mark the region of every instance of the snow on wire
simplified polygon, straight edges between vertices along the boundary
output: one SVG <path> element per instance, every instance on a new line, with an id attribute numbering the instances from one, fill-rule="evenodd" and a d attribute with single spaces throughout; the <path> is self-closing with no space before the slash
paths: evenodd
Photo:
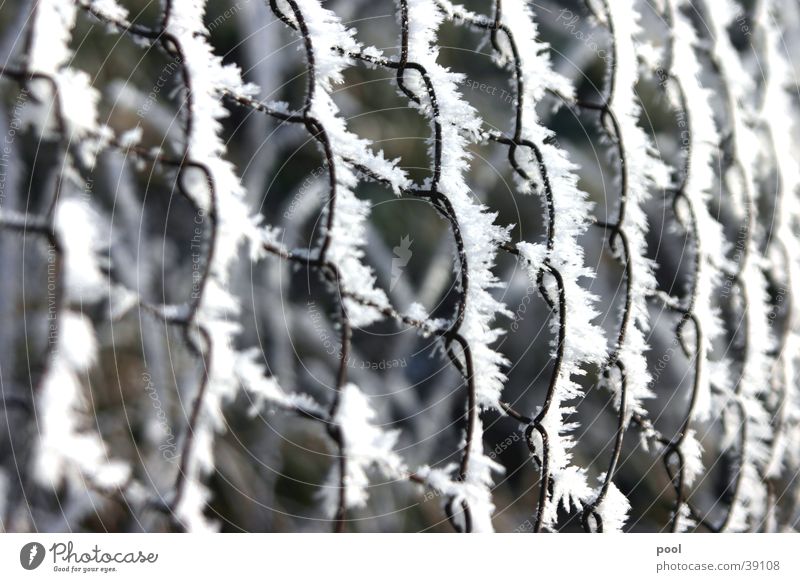
<path id="1" fill-rule="evenodd" d="M 484 450 L 484 424 L 489 412 L 516 420 L 539 476 L 533 530 L 558 530 L 562 515 L 577 515 L 586 531 L 622 531 L 633 508 L 615 481 L 626 434 L 635 430 L 661 459 L 674 493 L 670 530 L 743 531 L 792 527 L 776 513 L 775 481 L 800 467 L 800 396 L 797 371 L 800 330 L 795 297 L 800 274 L 799 171 L 786 121 L 798 119 L 788 86 L 793 80 L 782 47 L 776 0 L 760 0 L 752 18 L 767 76 L 761 100 L 743 59 L 727 32 L 741 10 L 731 0 L 694 7 L 688 0 L 664 0 L 647 6 L 634 0 L 598 0 L 584 6 L 594 26 L 607 31 L 610 58 L 599 100 L 583 100 L 571 80 L 556 71 L 551 47 L 541 39 L 536 6 L 523 0 L 493 0 L 489 14 L 479 14 L 446 0 L 395 0 L 400 32 L 397 55 L 361 43 L 341 19 L 318 0 L 267 0 L 264 5 L 301 44 L 306 84 L 301 108 L 258 100 L 260 88 L 244 82 L 238 66 L 224 63 L 209 41 L 204 0 L 164 0 L 157 28 L 131 23 L 128 11 L 114 0 L 38 0 L 28 25 L 26 53 L 19 66 L 2 68 L 2 76 L 31 89 L 36 101 L 26 112 L 26 123 L 43 139 L 58 143 L 64 161 L 48 214 L 0 209 L 0 229 L 43 238 L 52 256 L 55 294 L 53 323 L 41 378 L 32 388 L 41 432 L 31 464 L 37 486 L 67 494 L 60 500 L 74 520 L 89 514 L 110 495 L 163 511 L 177 530 L 217 530 L 219 522 L 208 517 L 216 438 L 226 430 L 225 407 L 245 392 L 255 414 L 272 409 L 320 423 L 338 452 L 319 497 L 337 532 L 346 529 L 349 513 L 368 504 L 371 475 L 430 489 L 442 497 L 444 514 L 456 531 L 493 531 L 493 483 L 506 469 Z M 201 366 L 180 448 L 180 464 L 165 496 L 152 491 L 129 463 L 115 460 L 98 432 L 84 428 L 88 408 L 82 378 L 99 358 L 91 319 L 81 305 L 106 300 L 115 319 L 136 307 L 176 329 Z M 177 191 L 204 220 L 204 252 L 199 289 L 186 304 L 154 304 L 107 276 L 99 213 L 76 192 L 103 150 L 121 151 L 172 174 Z M 459 462 L 412 468 L 396 449 L 400 432 L 384 429 L 364 390 L 348 377 L 347 360 L 354 332 L 385 320 L 407 325 L 437 339 L 445 359 L 460 373 L 466 390 Z M 333 298 L 341 348 L 332 398 L 326 404 L 294 391 L 271 374 L 260 348 L 238 349 L 242 306 L 230 276 L 235 268 L 277 259 L 319 274 Z M 221 121 L 237 106 L 304 129 L 325 161 L 326 196 L 318 237 L 312 249 L 286 248 L 280 231 L 248 204 L 247 191 L 228 156 Z M 71 37 L 81 14 L 180 63 L 181 137 L 175 155 L 139 147 L 140 128 L 116 134 L 99 120 L 100 93 L 71 61 Z M 450 320 L 433 319 L 417 304 L 405 314 L 395 308 L 365 258 L 370 205 L 355 194 L 361 180 L 383 185 L 398 197 L 425 200 L 448 224 L 458 296 Z M 430 176 L 419 185 L 370 141 L 352 133 L 332 95 L 348 69 L 361 66 L 384 69 L 394 75 L 398 94 L 428 122 Z M 521 412 L 502 395 L 510 362 L 498 347 L 510 310 L 498 297 L 497 261 L 502 252 L 516 257 L 549 310 L 552 373 L 540 407 Z M 508 75 L 515 101 L 508 131 L 491 128 L 458 89 L 464 76 L 443 66 L 437 38 L 444 25 L 467 26 L 489 39 L 495 64 Z M 490 144 L 506 147 L 517 192 L 542 200 L 544 240 L 512 242 L 513 225 L 498 224 L 498 213 L 479 200 L 468 181 L 472 146 Z M 661 432 L 649 411 L 654 380 L 649 362 L 655 305 L 677 314 L 674 334 L 693 372 L 690 400 L 674 437 Z M 599 123 L 618 188 L 606 201 L 612 216 L 601 221 L 580 182 L 580 168 L 540 110 L 548 103 Z M 686 293 L 660 288 L 646 207 L 659 195 L 669 200 L 673 218 L 689 238 L 693 264 Z M 576 408 L 588 392 L 579 380 L 596 368 L 618 419 L 607 464 L 575 455 Z M 734 459 L 729 503 L 717 524 L 693 502 L 692 489 L 707 473 L 701 433 L 720 416 L 727 436 L 721 451 Z M 593 230 L 606 236 L 604 252 L 621 266 L 624 301 L 612 332 L 603 331 L 598 296 L 586 288 L 595 276 L 581 244 Z M 646 128 L 639 86 L 658 78 L 688 140 L 676 164 L 664 162 Z M 730 280 L 744 344 L 737 354 L 718 348 L 728 333 L 716 295 Z M 769 171 L 778 174 L 777 227 L 762 233 L 758 213 Z M 742 225 L 740 240 L 729 241 L 714 207 L 715 187 L 733 204 Z M 643 19 L 645 9 L 664 19 L 669 32 L 667 43 L 653 51 Z M 782 332 L 771 329 L 777 286 L 786 289 L 789 316 Z M 723 89 L 724 116 L 715 117 L 705 57 Z M 691 10 L 700 10 L 711 30 L 698 31 Z M 18 519 L 2 499 L 4 529 Z M 723 176 L 715 170 L 724 148 L 731 150 Z"/>

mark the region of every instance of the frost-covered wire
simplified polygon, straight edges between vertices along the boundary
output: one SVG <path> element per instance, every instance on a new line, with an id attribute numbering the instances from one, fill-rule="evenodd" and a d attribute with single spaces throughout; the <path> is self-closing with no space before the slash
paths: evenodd
<path id="1" fill-rule="evenodd" d="M 800 339 L 793 290 L 797 277 L 798 171 L 787 123 L 798 118 L 786 86 L 793 78 L 772 19 L 776 1 L 759 1 L 755 14 L 758 56 L 768 76 L 762 91 L 730 39 L 729 28 L 740 11 L 736 2 L 707 3 L 704 11 L 713 39 L 698 38 L 687 0 L 662 1 L 668 17 L 667 83 L 671 109 L 688 136 L 674 184 L 646 132 L 638 84 L 657 73 L 641 24 L 640 3 L 627 0 L 604 3 L 593 14 L 608 29 L 611 54 L 607 90 L 599 104 L 578 100 L 573 82 L 556 73 L 536 21 L 537 6 L 518 0 L 494 0 L 490 14 L 478 14 L 444 0 L 396 0 L 400 44 L 396 56 L 357 41 L 356 34 L 318 0 L 269 0 L 267 6 L 297 40 L 304 62 L 306 87 L 300 107 L 260 100 L 259 89 L 242 81 L 242 72 L 214 54 L 201 0 L 164 0 L 157 24 L 152 29 L 130 21 L 128 11 L 114 0 L 40 0 L 30 26 L 24 64 L 0 72 L 33 91 L 26 121 L 43 138 L 57 141 L 64 161 L 45 216 L 0 210 L 0 229 L 44 239 L 56 267 L 56 319 L 35 401 L 43 422 L 32 467 L 41 487 L 67 483 L 71 491 L 90 490 L 89 498 L 74 495 L 66 518 L 90 510 L 94 502 L 118 493 L 170 514 L 176 527 L 197 531 L 219 527 L 207 517 L 212 495 L 207 479 L 218 470 L 214 450 L 226 428 L 225 407 L 244 391 L 253 416 L 276 409 L 322 426 L 337 453 L 318 497 L 337 531 L 368 502 L 372 475 L 414 483 L 440 493 L 448 520 L 458 532 L 493 530 L 495 478 L 505 470 L 483 447 L 486 410 L 517 420 L 540 476 L 533 530 L 557 530 L 562 509 L 590 531 L 621 531 L 632 511 L 617 479 L 626 432 L 633 423 L 662 455 L 675 496 L 671 526 L 678 531 L 699 524 L 713 530 L 775 529 L 781 521 L 776 508 L 780 477 L 800 464 L 793 452 L 800 437 L 796 366 Z M 100 434 L 83 428 L 89 372 L 97 358 L 92 319 L 78 304 L 108 302 L 113 321 L 136 308 L 176 329 L 197 363 L 176 475 L 163 503 L 137 495 L 136 469 L 110 457 Z M 186 303 L 155 305 L 109 278 L 97 226 L 107 217 L 76 199 L 74 191 L 105 147 L 121 151 L 171 177 L 204 226 L 199 291 Z M 399 432 L 384 428 L 370 400 L 371 386 L 349 378 L 347 367 L 354 333 L 385 320 L 410 327 L 435 340 L 463 381 L 463 431 L 456 462 L 414 468 L 395 451 Z M 276 378 L 259 347 L 240 349 L 241 309 L 231 273 L 267 258 L 318 274 L 330 292 L 341 348 L 329 399 L 311 399 Z M 230 105 L 266 115 L 281 123 L 305 129 L 324 162 L 326 180 L 319 203 L 322 229 L 309 250 L 290 249 L 270 216 L 258 217 L 229 158 L 222 125 Z M 181 118 L 163 151 L 140 148 L 141 127 L 115 134 L 99 122 L 100 95 L 87 74 L 70 64 L 71 31 L 82 13 L 114 34 L 125 34 L 177 63 Z M 363 181 L 379 184 L 400 197 L 424 199 L 447 223 L 456 285 L 452 318 L 434 319 L 417 303 L 404 312 L 394 306 L 366 259 L 369 204 L 355 193 Z M 371 142 L 353 133 L 333 97 L 350 67 L 382 68 L 392 73 L 399 94 L 429 122 L 429 178 L 417 185 Z M 552 373 L 538 408 L 523 414 L 502 397 L 508 361 L 499 346 L 508 307 L 498 298 L 497 254 L 503 250 L 515 256 L 549 308 Z M 515 98 L 509 130 L 489 129 L 458 88 L 465 77 L 443 66 L 439 44 L 446 20 L 476 28 L 490 40 L 495 61 L 506 72 Z M 616 216 L 594 221 L 588 193 L 578 184 L 579 167 L 536 108 L 553 98 L 580 113 L 599 117 L 619 180 Z M 655 380 L 646 361 L 651 325 L 647 302 L 655 298 L 680 317 L 676 337 L 692 369 L 691 399 L 679 412 L 680 428 L 673 438 L 659 431 L 647 408 Z M 543 240 L 510 242 L 512 228 L 501 224 L 481 193 L 466 182 L 473 147 L 492 143 L 506 149 L 517 191 L 542 200 Z M 681 298 L 658 289 L 647 242 L 651 230 L 645 210 L 660 190 L 674 198 L 673 210 L 692 247 L 688 287 Z M 611 390 L 616 417 L 611 454 L 600 472 L 575 455 L 575 406 L 585 395 L 578 378 L 599 368 Z M 581 240 L 593 222 L 607 233 L 608 248 L 623 270 L 624 303 L 610 348 L 597 321 L 597 299 L 584 288 L 594 273 L 587 267 Z M 713 525 L 688 492 L 703 474 L 702 430 L 721 412 L 727 433 L 726 452 L 735 462 L 722 526 Z M 723 170 L 723 200 L 736 205 L 741 237 L 728 243 L 711 208 L 717 161 Z M 758 210 L 767 202 L 763 189 L 773 167 L 779 178 L 775 229 L 766 241 Z M 716 294 L 728 276 L 742 330 L 726 330 L 721 323 Z M 726 110 L 716 116 L 700 55 L 708 49 Z M 719 357 L 714 344 L 728 333 L 744 344 Z M 782 284 L 788 297 L 781 312 L 773 289 Z M 784 329 L 770 329 L 776 313 L 785 313 Z M 9 508 L 0 508 L 3 528 L 9 527 Z M 18 405 L 4 394 L 3 407 Z M 716 156 L 729 145 L 732 156 Z M 0 473 L 0 490 L 10 486 Z"/>

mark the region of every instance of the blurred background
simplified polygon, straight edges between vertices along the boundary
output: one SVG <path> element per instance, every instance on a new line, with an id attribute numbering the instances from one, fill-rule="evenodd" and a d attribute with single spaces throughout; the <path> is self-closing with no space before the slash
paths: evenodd
<path id="1" fill-rule="evenodd" d="M 137 309 L 111 321 L 105 305 L 85 305 L 97 331 L 101 357 L 84 382 L 94 414 L 85 421 L 102 434 L 115 456 L 130 460 L 136 477 L 156 492 L 166 492 L 175 477 L 177 455 L 200 370 L 176 331 Z M 213 495 L 209 514 L 220 521 L 223 531 L 330 531 L 331 524 L 321 512 L 319 490 L 336 458 L 333 445 L 320 424 L 278 412 L 250 416 L 245 398 L 225 409 L 228 429 L 215 443 L 217 470 L 209 482 Z M 111 276 L 156 303 L 181 303 L 192 293 L 195 212 L 176 192 L 174 173 L 110 150 L 81 175 L 83 191 L 101 215 Z M 349 376 L 369 396 L 383 427 L 401 429 L 397 450 L 411 466 L 443 466 L 459 459 L 466 394 L 464 383 L 434 340 L 389 321 L 354 331 Z M 256 265 L 242 260 L 232 278 L 243 307 L 240 347 L 257 346 L 285 390 L 307 393 L 324 403 L 331 400 L 339 347 L 333 298 L 317 275 L 269 257 Z M 278 122 L 251 109 L 225 104 L 231 112 L 224 125 L 229 156 L 247 189 L 248 204 L 285 233 L 284 242 L 293 249 L 314 246 L 327 189 L 323 156 L 304 128 Z M 119 132 L 140 126 L 143 145 L 179 154 L 182 134 L 179 66 L 159 50 L 141 46 L 81 13 L 73 39 L 74 66 L 88 72 L 102 93 L 101 120 Z M 366 258 L 393 304 L 402 311 L 418 301 L 435 317 L 452 318 L 458 293 L 450 229 L 427 201 L 397 196 L 381 185 L 362 181 L 355 193 L 371 203 Z M 258 98 L 301 106 L 306 86 L 304 54 L 296 34 L 275 18 L 264 0 L 210 0 L 206 16 L 210 40 L 219 56 L 241 67 L 245 80 L 260 86 Z M 5 399 L 26 403 L 41 372 L 46 333 L 46 248 L 0 231 L 0 378 Z M 428 123 L 399 92 L 393 71 L 353 65 L 333 94 L 350 128 L 400 164 L 417 184 L 431 175 Z M 60 514 L 58 495 L 24 488 L 26 464 L 38 428 L 23 404 L 0 413 L 0 461 L 7 475 L 6 502 L 24 507 L 17 527 L 42 530 L 163 531 L 170 525 L 159 512 L 138 510 L 114 496 L 75 520 Z M 552 371 L 550 313 L 516 256 L 500 253 L 494 272 L 506 286 L 495 291 L 515 317 L 497 322 L 507 331 L 495 347 L 511 361 L 503 398 L 528 415 L 541 405 Z M 3 155 L 2 208 L 32 211 L 46 204 L 61 167 L 57 143 L 40 140 L 23 126 L 26 97 L 14 82 L 0 82 L 0 129 L 8 146 Z M 583 2 L 538 0 L 532 6 L 556 70 L 573 82 L 581 99 L 598 102 L 606 88 L 607 64 L 597 53 L 610 43 L 604 28 L 592 20 Z M 513 90 L 509 71 L 496 66 L 487 33 L 447 22 L 439 30 L 440 63 L 464 75 L 461 92 L 488 126 L 508 133 L 514 120 Z M 547 96 L 539 109 L 543 124 L 556 131 L 558 143 L 579 167 L 580 187 L 590 195 L 598 220 L 614 216 L 618 199 L 618 161 L 595 112 L 575 113 Z M 539 494 L 538 471 L 531 461 L 518 422 L 493 412 L 484 413 L 484 449 L 507 469 L 493 488 L 496 531 L 529 531 Z M 468 180 L 474 197 L 497 213 L 496 224 L 511 225 L 512 242 L 542 240 L 546 224 L 541 198 L 516 191 L 505 145 L 475 145 Z M 649 354 L 655 398 L 646 404 L 658 429 L 668 436 L 679 430 L 692 382 L 691 366 L 677 345 L 675 327 L 680 318 L 654 301 Z M 348 531 L 451 531 L 438 498 L 407 482 L 387 482 L 375 473 L 367 507 L 349 514 Z M 631 501 L 630 531 L 660 531 L 668 523 L 675 494 L 657 452 L 644 450 L 634 426 L 626 436 L 615 483 Z M 588 468 L 592 485 L 608 464 L 618 419 L 609 392 L 598 387 L 599 369 L 580 379 L 586 395 L 577 403 L 574 464 Z M 681 298 L 691 274 L 691 243 L 674 218 L 671 192 L 654 192 L 648 205 L 650 257 L 657 261 L 659 288 Z M 597 273 L 584 284 L 597 296 L 607 337 L 615 337 L 624 296 L 622 272 L 601 229 L 590 229 L 582 241 L 588 266 Z M 392 0 L 329 0 L 323 4 L 357 32 L 358 40 L 397 58 L 400 31 Z M 705 464 L 713 467 L 692 493 L 696 505 L 718 522 L 730 493 L 733 458 L 720 448 L 721 428 L 712 423 L 702 435 Z M 665 160 L 679 167 L 681 134 L 659 78 L 652 73 L 638 86 L 647 130 Z M 0 5 L 0 55 L 5 63 L 19 63 L 24 54 L 24 28 L 31 2 L 8 0 Z M 753 4 L 741 2 L 741 23 L 728 32 L 758 81 L 750 31 Z M 711 206 L 734 242 L 741 224 L 720 183 Z M 153 0 L 121 0 L 137 23 L 156 27 L 162 6 Z M 667 42 L 669 30 L 652 6 L 642 1 L 646 37 L 657 47 Z M 559 530 L 580 531 L 579 516 L 562 514 Z M 768 233 L 774 210 L 767 195 L 759 220 Z M 797 30 L 798 6 L 787 2 L 786 30 Z M 467 8 L 490 15 L 492 2 L 469 1 Z M 774 175 L 765 161 L 764 188 L 774 190 Z M 708 38 L 700 10 L 694 16 L 700 38 Z M 723 313 L 733 313 L 730 297 L 719 297 Z M 723 144 L 718 160 L 721 173 L 729 160 Z M 709 87 L 719 83 L 706 59 Z M 565 10 L 581 18 L 565 27 Z M 790 58 L 797 38 L 786 36 Z M 724 341 L 738 346 L 735 330 Z M 779 306 L 774 321 L 786 318 Z"/>

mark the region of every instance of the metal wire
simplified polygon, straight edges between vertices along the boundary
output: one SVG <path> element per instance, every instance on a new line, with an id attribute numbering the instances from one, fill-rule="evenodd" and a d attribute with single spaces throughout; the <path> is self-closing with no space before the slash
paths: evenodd
<path id="1" fill-rule="evenodd" d="M 386 180 L 334 151 L 324 121 L 314 116 L 311 108 L 317 86 L 317 49 L 305 16 L 295 0 L 284 0 L 292 14 L 283 13 L 276 0 L 269 0 L 269 10 L 302 40 L 307 82 L 302 108 L 293 112 L 279 111 L 250 97 L 226 90 L 224 96 L 230 104 L 258 112 L 285 123 L 303 126 L 323 154 L 327 171 L 326 226 L 314 255 L 264 244 L 266 253 L 321 275 L 337 305 L 334 316 L 339 325 L 342 354 L 338 364 L 334 395 L 324 414 L 298 405 L 286 411 L 322 425 L 338 452 L 339 496 L 333 531 L 344 531 L 347 521 L 345 482 L 348 461 L 342 428 L 335 421 L 342 390 L 348 379 L 347 363 L 353 332 L 344 303 L 346 299 L 378 311 L 386 318 L 440 338 L 450 361 L 466 385 L 464 421 L 466 438 L 459 464 L 459 478 L 465 479 L 470 466 L 471 441 L 479 413 L 476 394 L 472 348 L 460 331 L 466 314 L 471 272 L 463 233 L 451 201 L 440 189 L 444 143 L 436 88 L 424 66 L 409 59 L 409 8 L 406 0 L 399 0 L 400 54 L 397 60 L 337 48 L 339 52 L 355 61 L 394 71 L 398 88 L 414 103 L 426 103 L 431 109 L 431 179 L 425 188 L 410 187 L 402 195 L 426 201 L 448 224 L 455 249 L 454 258 L 459 287 L 455 316 L 445 325 L 404 315 L 393 307 L 380 305 L 343 285 L 338 266 L 329 259 L 333 224 L 337 210 L 337 173 L 344 164 L 377 183 Z M 194 429 L 208 388 L 208 366 L 214 346 L 210 331 L 197 322 L 197 311 L 208 283 L 218 227 L 217 190 L 211 169 L 192 158 L 188 143 L 194 121 L 192 79 L 181 42 L 165 30 L 174 6 L 172 0 L 165 0 L 158 28 L 150 28 L 101 14 L 88 2 L 77 0 L 77 4 L 90 16 L 117 31 L 157 48 L 179 65 L 186 102 L 182 131 L 184 137 L 181 155 L 175 158 L 111 140 L 108 146 L 176 172 L 178 192 L 197 209 L 186 184 L 188 169 L 203 172 L 212 195 L 199 292 L 184 306 L 141 304 L 141 308 L 181 331 L 186 344 L 205 370 L 196 388 L 182 446 L 180 463 L 169 504 L 150 500 L 153 507 L 173 516 L 187 489 L 187 463 L 192 454 Z M 570 100 L 556 94 L 580 116 L 599 116 L 616 156 L 619 181 L 615 217 L 611 222 L 596 221 L 596 226 L 607 234 L 607 251 L 621 265 L 625 283 L 625 298 L 614 342 L 602 374 L 620 374 L 621 397 L 616 404 L 617 423 L 600 493 L 579 512 L 585 531 L 604 531 L 598 509 L 616 475 L 628 427 L 626 401 L 627 371 L 619 353 L 631 323 L 631 290 L 634 278 L 626 221 L 628 190 L 627 150 L 609 95 L 598 103 Z M 685 297 L 675 298 L 662 291 L 652 297 L 680 316 L 674 333 L 686 357 L 694 365 L 694 386 L 676 438 L 668 438 L 657 430 L 651 420 L 635 412 L 630 423 L 661 446 L 661 458 L 675 497 L 670 527 L 676 530 L 680 508 L 686 503 L 695 522 L 714 532 L 724 530 L 730 518 L 729 509 L 721 525 L 714 527 L 691 501 L 685 483 L 685 464 L 680 447 L 692 423 L 701 367 L 707 364 L 697 353 L 704 331 L 695 313 L 696 287 L 693 283 Z M 524 80 L 516 38 L 502 22 L 502 0 L 493 0 L 491 16 L 459 12 L 452 21 L 486 33 L 495 51 L 500 52 L 500 40 L 503 36 L 513 54 L 514 120 L 508 133 L 487 129 L 487 139 L 508 148 L 509 167 L 525 182 L 537 183 L 520 162 L 522 156 L 535 161 L 545 202 L 546 248 L 551 251 L 557 234 L 553 187 L 539 146 L 523 137 Z M 533 531 L 541 531 L 544 511 L 552 496 L 549 435 L 542 422 L 552 403 L 563 358 L 568 315 L 563 276 L 548 258 L 536 273 L 537 289 L 557 322 L 553 366 L 547 390 L 536 415 L 531 418 L 503 402 L 503 413 L 521 423 L 527 446 L 539 469 L 539 486 Z M 45 240 L 56 255 L 58 289 L 62 286 L 61 254 L 63 246 L 55 229 L 53 212 L 59 196 L 56 190 L 47 215 L 1 213 L 0 226 L 5 231 L 35 235 Z M 24 87 L 32 81 L 43 80 L 51 85 L 55 102 L 59 103 L 56 80 L 32 70 L 3 68 L 0 75 Z M 452 498 L 445 503 L 446 516 L 456 531 L 472 531 L 470 507 L 462 501 L 460 516 Z M 609 29 L 611 63 L 607 72 L 607 87 L 614 87 L 616 48 L 612 19 L 599 17 Z M 748 256 L 744 255 L 732 277 L 743 298 L 742 313 L 748 313 L 747 298 L 741 279 Z M 745 250 L 753 237 L 752 193 L 746 193 Z M 426 94 L 418 95 L 406 84 L 406 72 L 413 71 L 421 77 Z M 673 195 L 675 203 L 683 196 L 690 167 L 687 159 Z M 693 213 L 683 226 L 696 246 L 701 238 Z M 735 504 L 740 478 L 735 476 L 729 507 Z M 691 119 L 691 108 L 677 82 L 685 114 Z M 687 326 L 692 325 L 695 350 L 684 338 Z M 739 454 L 743 456 L 747 426 L 743 421 Z M 510 244 L 499 248 L 521 259 L 519 251 Z M 62 137 L 65 123 L 63 112 L 55 112 Z M 407 479 L 425 486 L 425 480 L 412 473 Z M 541 440 L 541 459 L 537 454 L 534 431 Z M 53 345 L 41 356 L 46 368 Z M 690 280 L 697 281 L 696 260 Z M 56 312 L 65 309 L 58 298 Z M 174 519 L 175 530 L 184 527 Z M 730 165 L 743 163 L 735 158 Z"/>

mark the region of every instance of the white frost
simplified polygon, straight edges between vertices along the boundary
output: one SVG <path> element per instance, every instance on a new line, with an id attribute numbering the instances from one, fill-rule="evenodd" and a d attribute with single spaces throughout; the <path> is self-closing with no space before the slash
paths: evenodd
<path id="1" fill-rule="evenodd" d="M 387 479 L 404 479 L 406 475 L 405 463 L 394 450 L 399 434 L 398 430 L 385 431 L 379 426 L 375 424 L 376 414 L 369 402 L 368 398 L 355 384 L 349 383 L 342 388 L 338 407 L 333 421 L 342 431 L 345 460 L 345 503 L 348 508 L 364 507 L 369 497 L 368 489 L 370 483 L 368 473 L 375 468 Z M 334 467 L 324 489 L 325 503 L 329 514 L 333 514 L 338 503 L 338 482 L 339 476 L 338 463 L 334 463 Z"/>

